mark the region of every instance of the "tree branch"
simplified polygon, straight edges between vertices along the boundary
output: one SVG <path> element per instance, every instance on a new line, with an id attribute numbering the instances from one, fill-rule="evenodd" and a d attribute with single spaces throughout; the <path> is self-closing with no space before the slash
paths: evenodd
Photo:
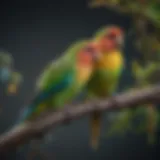
<path id="1" fill-rule="evenodd" d="M 77 119 L 83 116 L 91 113 L 95 111 L 101 111 L 99 112 L 115 109 L 119 109 L 127 107 L 131 107 L 142 104 L 147 103 L 153 103 L 160 102 L 160 84 L 158 85 L 152 86 L 152 87 L 134 91 L 132 91 L 120 94 L 114 97 L 112 97 L 107 100 L 106 99 L 93 101 L 94 102 L 89 102 L 85 104 L 80 104 L 76 106 L 71 106 L 66 110 L 60 110 L 55 113 L 56 112 L 49 113 L 44 117 L 39 120 L 32 122 L 25 123 L 24 125 L 20 126 L 18 126 L 0 136 L 0 152 L 4 152 L 15 149 L 17 147 L 25 143 L 41 134 L 45 134 L 49 129 L 54 127 L 65 122 L 66 120 L 70 119 L 72 120 Z"/>

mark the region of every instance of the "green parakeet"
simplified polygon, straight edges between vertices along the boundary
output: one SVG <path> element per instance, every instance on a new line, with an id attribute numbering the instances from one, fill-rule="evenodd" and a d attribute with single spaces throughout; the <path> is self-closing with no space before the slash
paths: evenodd
<path id="1" fill-rule="evenodd" d="M 88 99 L 97 98 L 102 98 L 112 96 L 116 91 L 118 84 L 124 65 L 124 59 L 121 50 L 123 43 L 123 30 L 116 26 L 109 26 L 102 29 L 101 29 L 95 34 L 93 39 L 98 43 L 102 54 L 103 59 L 102 57 L 96 64 L 96 68 L 92 77 L 87 86 L 88 92 Z M 91 115 L 91 146 L 95 149 L 97 149 L 100 135 L 101 115 L 101 113 L 97 112 L 95 112 L 95 113 Z"/>
<path id="2" fill-rule="evenodd" d="M 48 64 L 44 69 L 44 70 L 38 79 L 36 85 L 36 94 L 35 96 L 24 109 L 18 121 L 14 126 L 20 125 L 24 125 L 24 122 L 37 120 L 42 115 L 50 111 L 55 111 L 60 108 L 62 108 L 67 104 L 71 103 L 77 96 L 85 88 L 86 84 L 92 75 L 92 73 L 94 70 L 94 66 L 95 62 L 99 60 L 101 56 L 101 51 L 100 53 L 96 44 L 89 40 L 83 40 L 75 43 L 70 46 L 69 47 L 60 58 L 57 59 Z M 39 137 L 34 140 L 44 140 L 48 142 L 52 140 L 51 134 L 44 137 Z"/>
<path id="3" fill-rule="evenodd" d="M 83 40 L 85 41 L 80 41 L 73 44 L 69 47 L 62 57 L 61 57 L 56 60 L 55 60 L 48 64 L 39 78 L 37 82 L 36 89 L 36 94 L 35 96 L 28 105 L 24 111 L 24 112 L 20 120 L 20 123 L 27 120 L 31 120 L 36 118 L 37 117 L 42 113 L 49 110 L 53 110 L 53 111 L 63 107 L 66 104 L 70 103 L 83 89 L 91 76 L 94 69 L 94 64 L 99 58 L 100 52 L 98 51 L 98 47 L 93 43 L 87 40 Z"/>

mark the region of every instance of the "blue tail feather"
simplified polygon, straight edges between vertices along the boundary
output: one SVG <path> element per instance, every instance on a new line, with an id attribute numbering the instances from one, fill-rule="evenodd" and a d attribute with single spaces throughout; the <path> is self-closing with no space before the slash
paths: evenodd
<path id="1" fill-rule="evenodd" d="M 65 77 L 67 78 L 62 79 L 62 81 L 61 81 L 57 84 L 56 85 L 52 85 L 51 87 L 46 90 L 41 91 L 31 102 L 32 103 L 28 105 L 28 106 L 24 108 L 23 112 L 21 112 L 20 117 L 21 118 L 19 118 L 17 123 L 23 122 L 25 120 L 37 109 L 37 106 L 43 102 L 59 92 L 63 91 L 70 83 L 71 85 L 72 80 L 72 76 L 69 74 Z"/>
<path id="2" fill-rule="evenodd" d="M 20 116 L 15 126 L 18 125 L 27 119 L 37 108 L 39 104 L 40 104 L 51 97 L 52 96 L 62 91 L 66 88 L 72 83 L 72 78 L 74 77 L 70 74 L 67 74 L 65 78 L 57 84 L 56 85 L 52 85 L 51 87 L 44 91 L 42 91 L 37 95 L 36 96 L 31 102 L 30 104 L 29 104 L 21 111 Z M 19 152 L 23 151 L 23 148 L 24 150 L 26 145 L 24 145 L 18 149 L 18 153 Z"/>
<path id="3" fill-rule="evenodd" d="M 33 111 L 33 107 L 29 105 L 30 106 L 26 106 L 21 112 L 16 124 L 18 124 L 22 122 L 28 118 L 29 116 L 30 115 L 31 115 Z"/>

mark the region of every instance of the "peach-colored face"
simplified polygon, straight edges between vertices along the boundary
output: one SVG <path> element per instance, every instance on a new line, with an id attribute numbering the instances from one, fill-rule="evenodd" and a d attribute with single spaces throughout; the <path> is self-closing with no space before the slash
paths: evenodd
<path id="1" fill-rule="evenodd" d="M 116 27 L 112 27 L 109 29 L 107 29 L 106 34 L 99 40 L 99 44 L 102 52 L 104 52 L 111 51 L 120 47 L 122 47 L 123 43 L 123 32 L 120 28 Z"/>
<path id="2" fill-rule="evenodd" d="M 98 43 L 90 42 L 92 43 L 90 43 L 83 48 L 82 48 L 78 54 L 78 63 L 82 65 L 89 66 L 91 65 L 92 66 L 96 60 L 98 60 L 99 55 L 100 57 L 100 52 L 99 48 Z"/>

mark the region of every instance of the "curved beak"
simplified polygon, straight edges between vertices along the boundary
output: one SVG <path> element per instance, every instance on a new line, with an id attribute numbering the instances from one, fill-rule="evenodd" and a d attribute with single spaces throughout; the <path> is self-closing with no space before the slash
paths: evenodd
<path id="1" fill-rule="evenodd" d="M 120 46 L 124 46 L 124 36 L 120 35 L 122 36 L 118 36 L 116 40 L 119 47 Z"/>
<path id="2" fill-rule="evenodd" d="M 102 57 L 102 53 L 100 52 L 96 52 L 93 56 L 93 60 L 96 62 L 100 60 Z"/>

